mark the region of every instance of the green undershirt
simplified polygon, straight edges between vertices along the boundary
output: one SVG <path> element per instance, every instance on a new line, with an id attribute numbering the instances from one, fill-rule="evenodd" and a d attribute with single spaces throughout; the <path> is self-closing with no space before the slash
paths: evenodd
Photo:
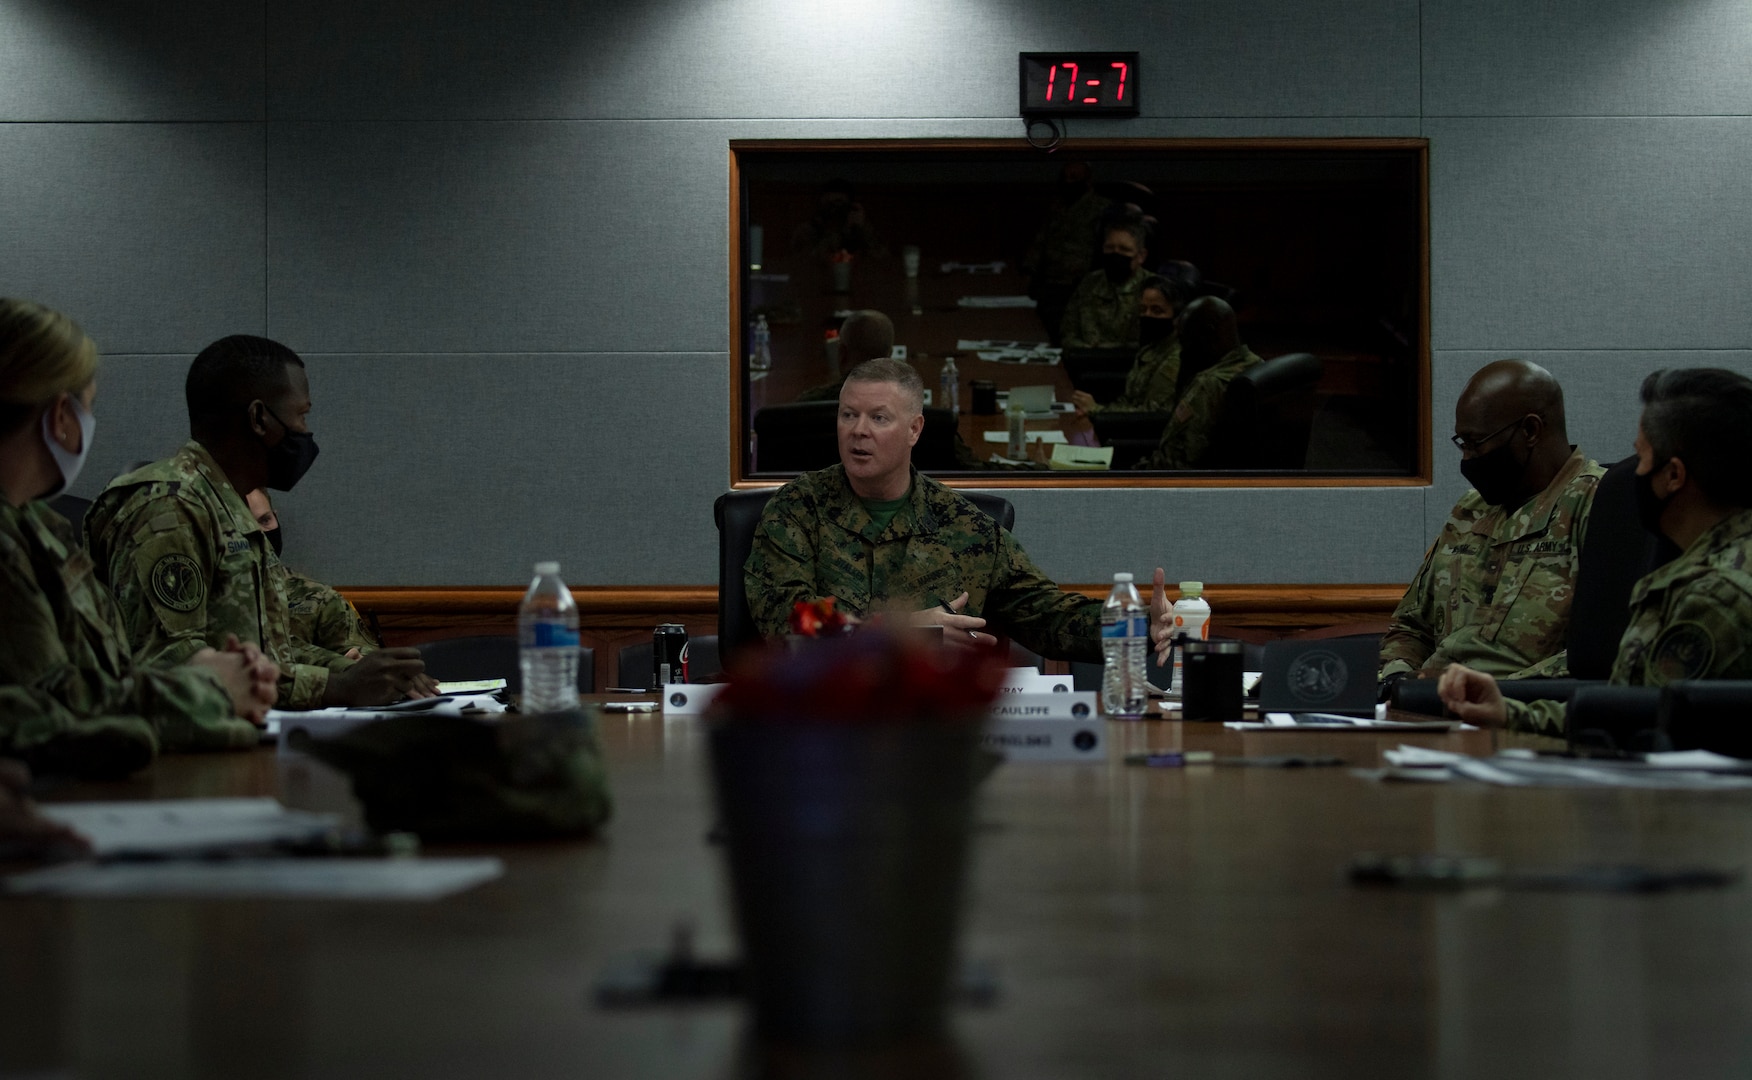
<path id="1" fill-rule="evenodd" d="M 907 494 L 899 498 L 885 501 L 860 498 L 861 503 L 877 526 L 878 530 L 885 530 L 902 507 L 910 501 L 911 495 L 910 485 Z"/>

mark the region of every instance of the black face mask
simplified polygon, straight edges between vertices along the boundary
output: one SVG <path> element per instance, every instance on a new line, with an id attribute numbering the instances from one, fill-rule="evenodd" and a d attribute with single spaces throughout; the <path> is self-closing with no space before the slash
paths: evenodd
<path id="1" fill-rule="evenodd" d="M 1462 460 L 1460 470 L 1463 476 L 1488 504 L 1507 508 L 1517 507 L 1522 500 L 1522 482 L 1526 464 L 1514 456 L 1512 440 L 1485 454 Z"/>
<path id="2" fill-rule="evenodd" d="M 1112 283 L 1116 285 L 1121 285 L 1130 279 L 1134 271 L 1132 264 L 1132 257 L 1121 253 L 1113 252 L 1104 252 L 1101 257 L 1101 268 Z"/>
<path id="3" fill-rule="evenodd" d="M 1146 346 L 1153 345 L 1172 337 L 1176 321 L 1172 318 L 1164 318 L 1152 316 L 1139 316 L 1139 336 L 1140 344 Z"/>
<path id="4" fill-rule="evenodd" d="M 264 535 L 277 557 L 283 555 L 283 541 L 282 530 L 279 525 L 270 530 L 263 530 Z"/>
<path id="5" fill-rule="evenodd" d="M 1677 494 L 1673 492 L 1664 497 L 1656 496 L 1653 486 L 1654 475 L 1668 464 L 1664 462 L 1647 472 L 1635 475 L 1635 493 L 1639 520 L 1644 530 L 1656 536 L 1665 536 L 1660 523 L 1663 512 Z"/>
<path id="6" fill-rule="evenodd" d="M 314 463 L 319 451 L 313 436 L 306 432 L 294 432 L 272 410 L 263 406 L 282 428 L 285 434 L 278 444 L 266 448 L 268 475 L 265 486 L 280 491 L 290 491 Z"/>

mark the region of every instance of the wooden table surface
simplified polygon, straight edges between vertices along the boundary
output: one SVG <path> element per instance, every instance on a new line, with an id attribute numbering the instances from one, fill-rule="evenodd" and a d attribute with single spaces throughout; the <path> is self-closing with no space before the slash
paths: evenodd
<path id="1" fill-rule="evenodd" d="M 1249 754 L 1336 753 L 1364 766 L 1401 740 L 1488 754 L 1491 735 L 1234 734 L 1210 726 L 1160 721 L 1113 724 L 1108 765 L 1005 764 L 985 783 L 963 952 L 997 967 L 1000 1001 L 956 1013 L 956 1049 L 969 1074 L 990 1077 L 1688 1077 L 1752 1075 L 1752 896 L 1746 887 L 1666 896 L 1494 892 L 1442 895 L 1356 889 L 1343 872 L 1357 852 L 1476 854 L 1530 867 L 1611 861 L 1743 865 L 1752 851 L 1752 796 L 1372 783 L 1343 769 L 1141 768 L 1119 763 L 1123 751 L 1183 747 Z M 693 923 L 700 953 L 727 956 L 734 948 L 719 852 L 704 841 L 710 822 L 701 728 L 693 719 L 614 715 L 601 718 L 618 811 L 600 840 L 496 848 L 509 865 L 505 878 L 437 904 L 0 900 L 0 1073 L 64 1077 L 732 1077 L 738 1070 L 742 1015 L 730 1005 L 620 1012 L 597 1010 L 588 991 L 604 964 L 635 949 L 662 948 L 679 919 Z M 347 800 L 333 773 L 262 752 L 167 758 L 128 784 L 63 787 L 48 799 L 277 794 L 291 804 L 331 809 Z"/>

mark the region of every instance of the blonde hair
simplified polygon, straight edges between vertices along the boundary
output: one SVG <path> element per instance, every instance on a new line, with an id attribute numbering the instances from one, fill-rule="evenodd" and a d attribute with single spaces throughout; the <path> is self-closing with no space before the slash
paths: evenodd
<path id="1" fill-rule="evenodd" d="M 91 383 L 97 372 L 97 350 L 95 344 L 71 318 L 31 301 L 0 297 L 0 435 L 9 434 L 42 405 L 64 392 L 79 392 Z"/>

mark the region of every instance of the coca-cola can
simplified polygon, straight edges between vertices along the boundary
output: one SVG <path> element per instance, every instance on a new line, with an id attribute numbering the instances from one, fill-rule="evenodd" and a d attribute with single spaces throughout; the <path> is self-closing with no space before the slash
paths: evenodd
<path id="1" fill-rule="evenodd" d="M 656 627 L 653 637 L 653 651 L 652 689 L 668 684 L 685 682 L 688 636 L 684 625 L 678 624 L 663 624 Z"/>

